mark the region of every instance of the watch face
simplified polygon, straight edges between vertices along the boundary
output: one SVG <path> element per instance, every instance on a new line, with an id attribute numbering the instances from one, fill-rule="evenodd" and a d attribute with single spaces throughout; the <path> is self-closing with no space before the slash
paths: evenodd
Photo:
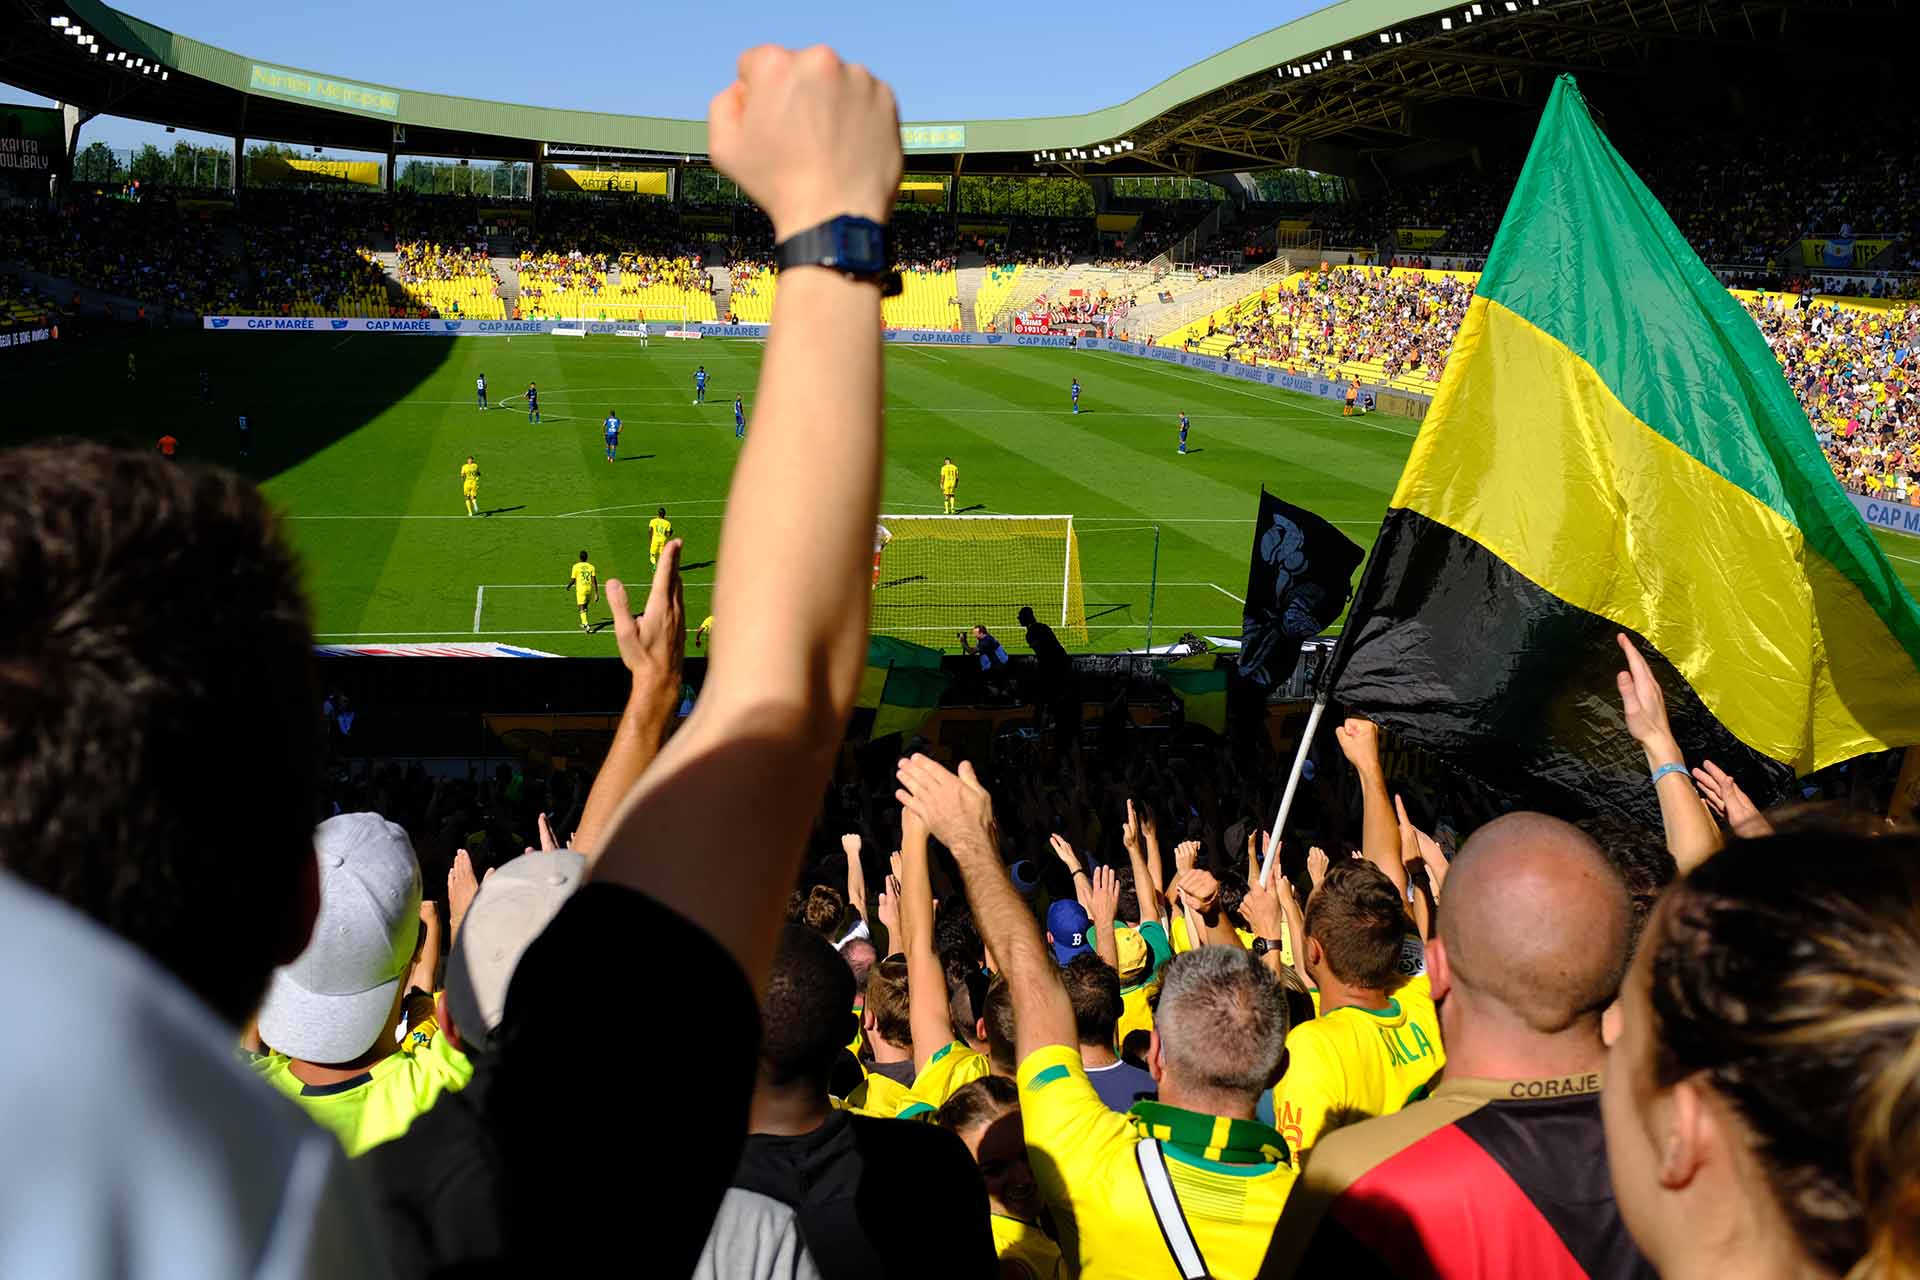
<path id="1" fill-rule="evenodd" d="M 879 228 L 863 221 L 844 219 L 836 224 L 839 257 L 843 267 L 858 271 L 878 271 L 885 267 L 883 234 Z"/>

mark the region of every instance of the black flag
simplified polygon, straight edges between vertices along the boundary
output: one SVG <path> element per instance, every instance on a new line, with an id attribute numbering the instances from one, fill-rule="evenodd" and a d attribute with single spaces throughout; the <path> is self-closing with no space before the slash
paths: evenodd
<path id="1" fill-rule="evenodd" d="M 1321 516 L 1269 494 L 1263 487 L 1251 552 L 1244 613 L 1239 675 L 1264 688 L 1287 676 L 1298 659 L 1300 643 L 1317 635 L 1339 617 L 1352 593 L 1352 576 L 1365 557 L 1365 551 Z"/>

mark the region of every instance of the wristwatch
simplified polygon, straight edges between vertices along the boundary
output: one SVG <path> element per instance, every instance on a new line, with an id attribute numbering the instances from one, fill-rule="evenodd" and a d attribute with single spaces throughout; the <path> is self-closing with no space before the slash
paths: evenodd
<path id="1" fill-rule="evenodd" d="M 853 279 L 880 285 L 883 298 L 899 295 L 902 288 L 899 273 L 892 268 L 888 228 L 871 220 L 851 215 L 842 215 L 793 235 L 775 246 L 776 266 L 782 271 L 797 267 L 817 266 L 837 271 Z"/>
<path id="2" fill-rule="evenodd" d="M 1256 957 L 1261 957 L 1270 953 L 1278 954 L 1284 951 L 1284 944 L 1281 940 L 1261 937 L 1254 939 L 1250 945 L 1250 951 Z"/>

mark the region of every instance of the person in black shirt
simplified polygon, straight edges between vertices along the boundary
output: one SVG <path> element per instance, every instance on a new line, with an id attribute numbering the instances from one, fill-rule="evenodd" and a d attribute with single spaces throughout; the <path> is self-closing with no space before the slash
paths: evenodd
<path id="1" fill-rule="evenodd" d="M 1064 750 L 1079 728 L 1081 712 L 1076 679 L 1070 658 L 1051 626 L 1038 620 L 1030 606 L 1023 606 L 1016 617 L 1024 628 L 1026 645 L 1035 655 L 1037 666 L 1032 687 L 1036 729 L 1045 711 L 1052 714 L 1058 749 Z"/>
<path id="2" fill-rule="evenodd" d="M 995 1258 L 985 1186 L 964 1144 L 944 1130 L 916 1122 L 860 1116 L 831 1107 L 827 1082 L 856 1026 L 850 1011 L 856 992 L 851 973 L 823 937 L 803 926 L 789 925 L 784 929 L 761 1007 L 763 1034 L 749 1135 L 733 1185 L 781 1201 L 796 1210 L 802 1239 L 825 1280 L 897 1276 L 991 1276 Z"/>

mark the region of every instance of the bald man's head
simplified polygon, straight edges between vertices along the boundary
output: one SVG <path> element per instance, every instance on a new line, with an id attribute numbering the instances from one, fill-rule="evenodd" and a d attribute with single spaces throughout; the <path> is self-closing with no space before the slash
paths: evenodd
<path id="1" fill-rule="evenodd" d="M 1586 1017 L 1597 1017 L 1617 992 L 1627 962 L 1631 907 L 1626 887 L 1597 844 L 1574 826 L 1540 813 L 1506 814 L 1474 833 L 1448 872 L 1438 929 L 1455 986 L 1503 1007 L 1527 1028 L 1545 1035 L 1564 1031 Z"/>

